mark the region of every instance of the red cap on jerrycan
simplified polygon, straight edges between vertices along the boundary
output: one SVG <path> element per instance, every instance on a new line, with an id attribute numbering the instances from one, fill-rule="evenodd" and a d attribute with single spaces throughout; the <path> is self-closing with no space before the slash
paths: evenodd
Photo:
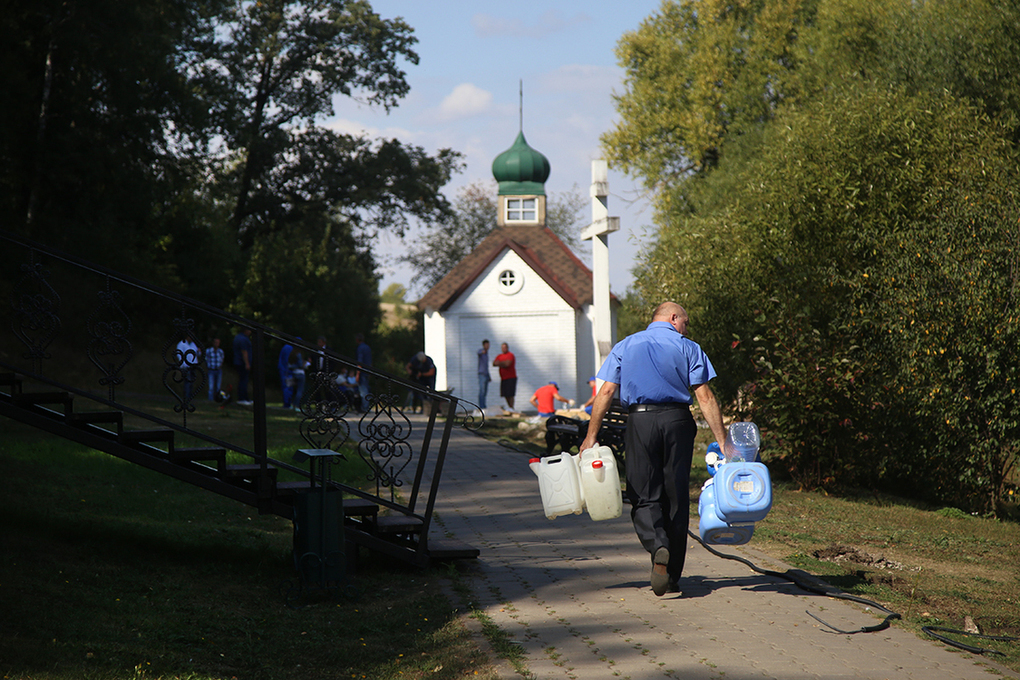
<path id="1" fill-rule="evenodd" d="M 592 467 L 594 471 L 594 475 L 595 479 L 599 482 L 603 482 L 605 477 L 605 472 L 604 465 L 603 461 L 599 459 L 592 462 Z"/>

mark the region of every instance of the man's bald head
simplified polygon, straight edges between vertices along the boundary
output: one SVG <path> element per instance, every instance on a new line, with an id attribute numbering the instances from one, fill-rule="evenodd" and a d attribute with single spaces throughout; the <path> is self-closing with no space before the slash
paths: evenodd
<path id="1" fill-rule="evenodd" d="M 686 335 L 688 320 L 688 316 L 684 308 L 675 302 L 668 301 L 660 304 L 653 313 L 652 322 L 663 321 L 670 323 L 681 335 Z"/>
<path id="2" fill-rule="evenodd" d="M 671 315 L 676 314 L 686 316 L 686 312 L 679 304 L 670 301 L 666 301 L 657 306 L 657 307 L 653 313 L 652 321 L 668 321 Z"/>

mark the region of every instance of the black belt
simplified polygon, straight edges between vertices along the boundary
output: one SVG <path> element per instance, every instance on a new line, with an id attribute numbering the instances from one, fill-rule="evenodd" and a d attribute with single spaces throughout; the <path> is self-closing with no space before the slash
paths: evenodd
<path id="1" fill-rule="evenodd" d="M 685 410 L 689 410 L 690 404 L 675 402 L 668 402 L 666 403 L 649 403 L 631 404 L 628 409 L 630 413 L 681 409 Z"/>

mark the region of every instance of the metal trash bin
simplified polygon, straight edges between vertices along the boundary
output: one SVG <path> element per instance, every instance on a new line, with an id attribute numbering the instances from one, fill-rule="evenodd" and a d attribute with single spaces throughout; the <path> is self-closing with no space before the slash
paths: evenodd
<path id="1" fill-rule="evenodd" d="M 315 490 L 299 494 L 295 497 L 293 523 L 294 527 L 293 546 L 294 565 L 304 585 L 316 584 L 324 588 L 330 583 L 338 584 L 346 578 L 346 562 L 344 548 L 343 509 L 342 493 L 338 490 Z"/>
<path id="2" fill-rule="evenodd" d="M 300 578 L 302 591 L 312 587 L 334 590 L 345 588 L 346 574 L 346 565 L 343 496 L 341 491 L 330 483 L 330 464 L 345 457 L 341 454 L 329 449 L 299 449 L 293 459 L 299 463 L 310 461 L 312 482 L 309 490 L 295 495 L 293 521 L 294 526 L 293 549 L 294 564 Z"/>

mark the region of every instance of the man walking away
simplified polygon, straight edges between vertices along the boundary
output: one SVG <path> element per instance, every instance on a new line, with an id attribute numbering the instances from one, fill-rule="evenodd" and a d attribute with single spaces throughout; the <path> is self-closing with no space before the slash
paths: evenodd
<path id="1" fill-rule="evenodd" d="M 621 403 L 629 412 L 625 441 L 627 455 L 626 478 L 633 525 L 640 541 L 652 557 L 651 584 L 656 596 L 678 591 L 686 552 L 689 517 L 689 475 L 697 426 L 689 410 L 694 396 L 722 451 L 726 452 L 725 435 L 720 410 L 708 382 L 717 375 L 707 356 L 698 344 L 685 337 L 688 321 L 687 312 L 675 302 L 664 302 L 658 306 L 647 329 L 628 337 L 616 345 L 596 375 L 604 382 L 595 399 L 587 435 L 581 445 L 581 451 L 594 447 L 601 422 L 619 388 Z"/>

